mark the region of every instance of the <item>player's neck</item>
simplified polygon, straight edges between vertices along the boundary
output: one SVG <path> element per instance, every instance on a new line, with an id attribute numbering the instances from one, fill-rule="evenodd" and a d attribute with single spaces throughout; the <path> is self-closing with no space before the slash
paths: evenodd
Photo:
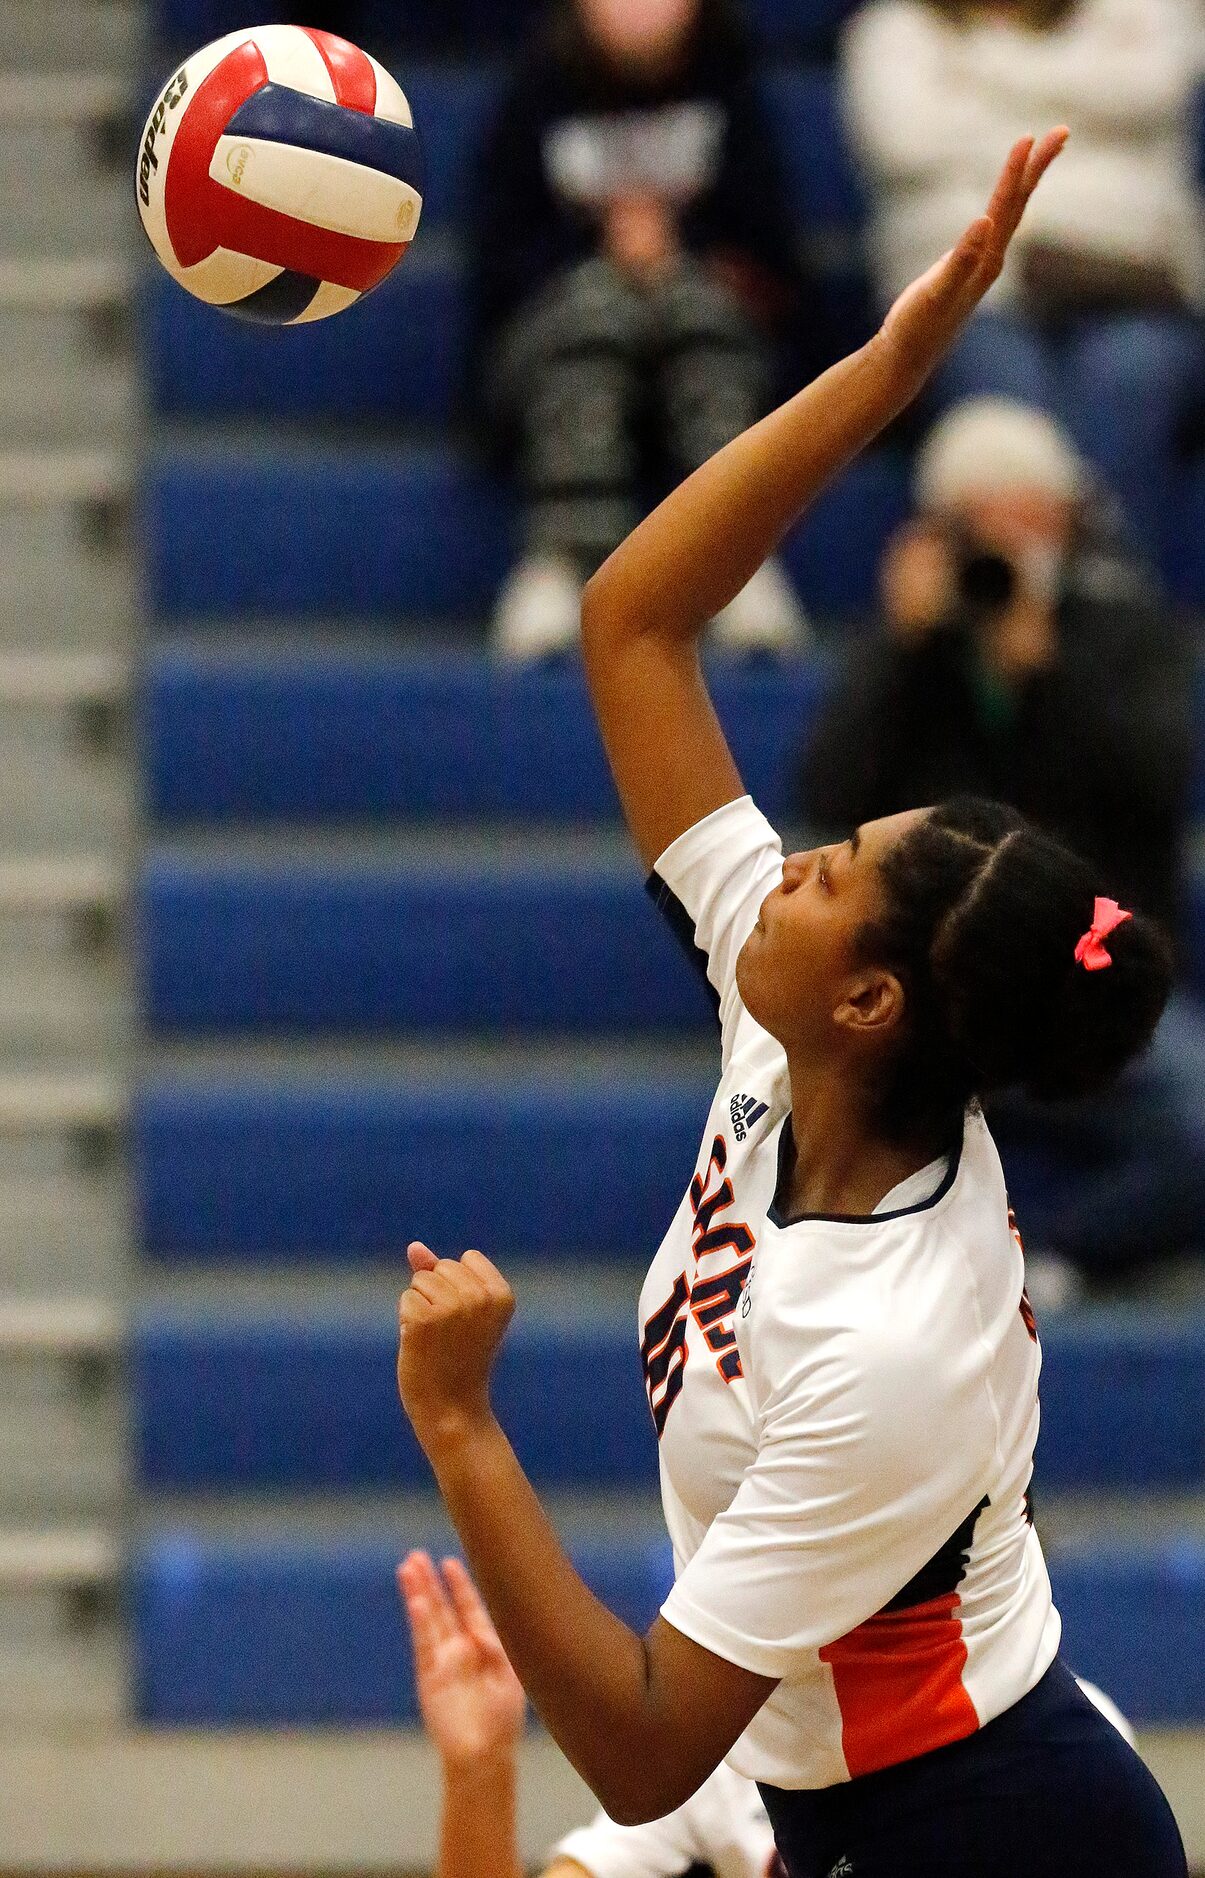
<path id="1" fill-rule="evenodd" d="M 787 1177 L 786 1201 L 789 1218 L 807 1214 L 868 1216 L 895 1186 L 933 1161 L 939 1149 L 886 1142 L 871 1128 L 847 1081 L 823 1070 L 798 1072 L 792 1067 L 792 1129 L 795 1146 L 794 1165 Z"/>

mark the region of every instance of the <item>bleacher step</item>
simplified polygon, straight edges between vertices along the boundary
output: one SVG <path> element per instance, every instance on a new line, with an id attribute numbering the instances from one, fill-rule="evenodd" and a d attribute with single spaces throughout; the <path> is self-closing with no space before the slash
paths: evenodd
<path id="1" fill-rule="evenodd" d="M 42 1297 L 51 1289 L 60 1294 L 122 1295 L 128 1281 L 128 1207 L 123 1183 L 113 1171 L 80 1164 L 72 1145 L 38 1136 L 21 1140 L 0 1140 L 0 1290 L 9 1296 Z"/>
<path id="2" fill-rule="evenodd" d="M 149 8 L 145 0 L 48 0 L 6 0 L 0 12 L 0 66 L 13 70 L 68 69 L 126 74 L 136 69 L 143 55 Z"/>

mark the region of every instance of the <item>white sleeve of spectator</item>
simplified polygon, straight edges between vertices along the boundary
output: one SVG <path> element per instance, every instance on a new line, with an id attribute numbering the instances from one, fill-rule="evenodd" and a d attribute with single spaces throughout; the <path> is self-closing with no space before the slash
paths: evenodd
<path id="1" fill-rule="evenodd" d="M 729 1056 L 741 1007 L 736 985 L 736 965 L 740 950 L 756 922 L 762 901 L 782 880 L 782 850 L 780 838 L 747 795 L 718 809 L 681 835 L 656 861 L 651 885 L 656 903 L 675 928 L 688 925 L 718 1001 L 725 1064 Z"/>
<path id="2" fill-rule="evenodd" d="M 676 1878 L 703 1856 L 693 1841 L 688 1805 L 661 1820 L 638 1827 L 620 1827 L 601 1812 L 591 1824 L 568 1835 L 554 1849 L 550 1858 L 571 1858 L 595 1878 Z"/>
<path id="3" fill-rule="evenodd" d="M 981 75 L 1024 110 L 1071 115 L 1073 123 L 1129 133 L 1155 133 L 1185 114 L 1196 82 L 1192 54 L 1192 20 L 1187 8 L 1172 0 L 1091 0 L 1072 14 L 1064 28 L 1028 36 L 1025 59 L 1018 59 L 1014 39 L 985 37 L 976 49 Z"/>
<path id="4" fill-rule="evenodd" d="M 753 1309 L 761 1319 L 750 1342 L 749 1384 L 759 1415 L 759 1450 L 728 1509 L 717 1517 L 662 1608 L 672 1626 L 724 1659 L 765 1677 L 786 1678 L 801 1659 L 834 1642 L 883 1609 L 973 1511 L 995 1447 L 995 1425 L 985 1393 L 950 1379 L 949 1368 L 911 1347 L 906 1323 L 850 1332 L 843 1352 L 827 1325 L 819 1333 L 789 1297 L 790 1276 L 776 1287 L 755 1267 Z"/>
<path id="5" fill-rule="evenodd" d="M 921 0 L 875 0 L 853 16 L 842 37 L 842 63 L 847 117 L 856 149 L 874 182 L 915 183 L 966 170 L 968 138 L 981 134 L 980 115 L 957 85 L 950 60 L 951 31 Z"/>

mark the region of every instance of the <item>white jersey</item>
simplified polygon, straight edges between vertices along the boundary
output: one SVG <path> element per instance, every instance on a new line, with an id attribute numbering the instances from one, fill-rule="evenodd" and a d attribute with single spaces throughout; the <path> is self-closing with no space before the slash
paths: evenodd
<path id="1" fill-rule="evenodd" d="M 594 1878 L 676 1878 L 696 1864 L 708 1865 L 718 1878 L 785 1878 L 777 1857 L 771 1825 L 755 1786 L 722 1765 L 687 1803 L 666 1818 L 638 1827 L 619 1827 L 601 1812 L 592 1824 L 565 1837 L 551 1856 L 572 1859 Z"/>
<path id="2" fill-rule="evenodd" d="M 736 959 L 765 897 L 782 879 L 781 843 L 746 797 L 710 815 L 673 844 L 656 865 L 655 895 L 675 925 L 691 927 L 720 1007 L 723 1069 L 690 1185 L 650 1270 L 640 1300 L 641 1359 L 660 1450 L 661 1490 L 677 1575 L 662 1614 L 674 1627 L 721 1657 L 779 1684 L 728 1758 L 738 1773 L 783 1789 L 817 1789 L 910 1758 L 967 1735 L 1014 1703 L 1038 1682 L 1058 1651 L 1059 1623 L 1027 1500 L 1038 1421 L 1039 1351 L 998 1155 L 983 1117 L 968 1115 L 960 1154 L 911 1176 L 865 1218 L 785 1217 L 774 1201 L 791 1146 L 786 1053 L 744 1010 L 736 985 Z"/>

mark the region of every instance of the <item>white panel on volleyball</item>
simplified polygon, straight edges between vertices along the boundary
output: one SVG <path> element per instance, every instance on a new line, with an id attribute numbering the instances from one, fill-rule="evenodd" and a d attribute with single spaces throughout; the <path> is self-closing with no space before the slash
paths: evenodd
<path id="1" fill-rule="evenodd" d="M 391 74 L 371 54 L 366 54 L 376 76 L 376 96 L 374 116 L 413 129 L 413 115 L 407 98 Z"/>
<path id="2" fill-rule="evenodd" d="M 256 28 L 251 36 L 262 53 L 270 83 L 292 88 L 328 102 L 336 102 L 336 95 L 331 74 L 318 48 L 302 29 L 294 26 L 275 25 Z"/>
<path id="3" fill-rule="evenodd" d="M 286 214 L 306 224 L 353 237 L 392 244 L 412 241 L 418 222 L 423 199 L 411 185 L 391 175 L 341 157 L 275 141 L 224 135 L 218 141 L 208 174 L 214 181 L 263 207 Z"/>

